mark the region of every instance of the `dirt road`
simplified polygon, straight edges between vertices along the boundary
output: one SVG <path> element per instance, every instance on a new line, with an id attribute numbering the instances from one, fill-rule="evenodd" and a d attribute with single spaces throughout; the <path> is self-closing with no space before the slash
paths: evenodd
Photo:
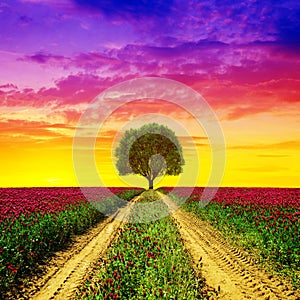
<path id="1" fill-rule="evenodd" d="M 25 290 L 23 294 L 16 297 L 12 296 L 11 299 L 17 298 L 39 300 L 51 300 L 49 299 L 62 300 L 73 299 L 75 290 L 83 283 L 85 278 L 93 269 L 98 260 L 114 238 L 118 228 L 125 222 L 128 217 L 132 204 L 138 200 L 139 196 L 137 196 L 125 207 L 121 209 L 113 216 L 106 219 L 96 227 L 76 239 L 68 250 L 58 252 L 48 264 L 43 276 L 32 279 L 31 288 Z M 118 219 L 114 219 L 117 215 Z"/>
<path id="2" fill-rule="evenodd" d="M 294 292 L 291 286 L 283 283 L 280 279 L 266 275 L 263 271 L 258 268 L 254 261 L 228 243 L 208 224 L 200 220 L 191 214 L 176 208 L 170 198 L 161 194 L 169 208 L 174 212 L 172 216 L 178 227 L 186 247 L 190 252 L 193 258 L 195 268 L 201 266 L 202 272 L 207 281 L 208 285 L 220 290 L 220 299 L 228 300 L 257 299 L 271 300 L 276 299 L 280 300 L 287 299 L 291 300 L 300 299 L 300 296 Z"/>

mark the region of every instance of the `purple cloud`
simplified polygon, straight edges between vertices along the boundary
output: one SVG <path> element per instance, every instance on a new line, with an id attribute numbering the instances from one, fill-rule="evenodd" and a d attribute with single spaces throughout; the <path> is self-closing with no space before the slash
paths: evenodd
<path id="1" fill-rule="evenodd" d="M 67 57 L 65 56 L 48 53 L 39 52 L 32 55 L 26 55 L 18 60 L 32 62 L 40 64 L 47 64 L 50 66 L 62 67 L 65 69 L 76 68 L 86 70 L 93 70 L 109 66 L 118 65 L 122 64 L 124 67 L 124 63 L 118 59 L 109 56 L 103 53 L 97 52 L 88 52 L 76 54 L 77 55 Z"/>
<path id="2" fill-rule="evenodd" d="M 38 52 L 38 53 L 31 55 L 27 55 L 19 60 L 31 61 L 42 64 L 45 64 L 54 61 L 64 62 L 68 60 L 66 57 L 60 55 L 56 55 L 44 53 L 42 52 Z"/>

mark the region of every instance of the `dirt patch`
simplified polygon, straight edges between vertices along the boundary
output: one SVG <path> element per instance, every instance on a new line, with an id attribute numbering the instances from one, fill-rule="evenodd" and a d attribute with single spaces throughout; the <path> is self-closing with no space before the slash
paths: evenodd
<path id="1" fill-rule="evenodd" d="M 260 269 L 256 263 L 244 253 L 231 245 L 207 223 L 200 220 L 191 214 L 176 208 L 170 198 L 161 194 L 171 211 L 173 211 L 172 216 L 178 227 L 186 247 L 190 252 L 193 258 L 195 268 L 201 268 L 203 276 L 207 279 L 207 284 L 219 291 L 219 299 L 231 300 L 254 299 L 262 299 L 266 300 L 281 299 L 289 299 L 291 300 L 300 299 L 300 295 L 288 284 L 276 277 L 267 275 L 264 271 Z"/>

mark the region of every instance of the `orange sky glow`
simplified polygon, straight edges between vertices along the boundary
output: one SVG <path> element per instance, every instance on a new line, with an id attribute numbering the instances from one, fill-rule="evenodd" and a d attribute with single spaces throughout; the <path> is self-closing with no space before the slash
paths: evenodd
<path id="1" fill-rule="evenodd" d="M 148 77 L 164 79 L 182 84 L 201 95 L 216 116 L 224 136 L 226 152 L 226 164 L 220 186 L 275 187 L 300 187 L 300 28 L 299 4 L 294 1 L 280 1 L 272 6 L 254 1 L 243 2 L 207 0 L 202 3 L 198 1 L 147 1 L 147 9 L 138 1 L 106 2 L 101 1 L 53 0 L 4 0 L 0 5 L 1 40 L 0 51 L 0 187 L 65 186 L 82 186 L 74 167 L 74 138 L 83 115 L 96 97 L 108 89 L 124 82 Z M 213 155 L 211 140 L 201 122 L 201 114 L 196 118 L 193 111 L 172 103 L 163 97 L 154 97 L 150 100 L 137 98 L 113 111 L 99 129 L 93 154 L 97 172 L 106 186 L 138 186 L 147 187 L 147 181 L 139 176 L 119 176 L 116 170 L 114 152 L 124 130 L 151 122 L 163 123 L 175 131 L 182 145 L 186 163 L 180 176 L 162 178 L 156 181 L 156 186 L 169 185 L 196 185 L 205 186 L 209 181 L 212 166 L 218 167 Z M 90 173 L 90 161 L 81 155 L 84 184 L 90 185 L 99 184 Z M 110 109 L 108 104 L 98 108 L 104 113 Z M 113 100 L 118 101 L 120 95 L 115 94 Z M 167 95 L 169 91 L 165 90 L 160 94 Z"/>
<path id="2" fill-rule="evenodd" d="M 224 133 L 226 145 L 226 166 L 222 186 L 278 186 L 291 187 L 299 185 L 300 143 L 296 138 L 298 133 L 297 126 L 299 122 L 297 118 L 285 117 L 276 112 L 261 114 L 237 120 L 226 120 L 221 107 L 217 114 Z M 76 120 L 68 126 L 48 124 L 42 120 L 38 121 L 19 121 L 2 122 L 0 137 L 1 152 L 0 159 L 4 171 L 1 177 L 1 185 L 5 187 L 32 186 L 77 186 L 78 182 L 73 168 L 72 153 L 72 147 L 73 137 L 76 126 Z M 186 163 L 184 167 L 185 180 L 183 185 L 190 185 L 194 178 L 190 179 L 187 174 L 193 174 L 193 168 L 197 168 L 199 175 L 195 184 L 206 186 L 210 172 L 211 160 L 210 148 L 207 136 L 198 121 L 180 107 L 157 100 L 153 102 L 137 101 L 124 105 L 113 113 L 105 122 L 100 130 L 95 147 L 95 159 L 98 167 L 98 171 L 106 186 L 126 186 L 135 185 L 146 187 L 148 183 L 142 177 L 134 175 L 119 177 L 115 167 L 114 149 L 119 144 L 115 138 L 125 123 L 130 128 L 131 121 L 150 114 L 157 114 L 168 117 L 177 122 L 187 129 L 196 147 L 196 152 L 189 152 L 191 145 L 181 133 L 177 133 L 182 146 Z M 178 184 L 178 178 L 170 176 L 157 181 L 158 186 L 174 185 Z M 17 117 L 23 116 L 21 110 Z M 198 159 L 199 163 L 195 164 Z"/>

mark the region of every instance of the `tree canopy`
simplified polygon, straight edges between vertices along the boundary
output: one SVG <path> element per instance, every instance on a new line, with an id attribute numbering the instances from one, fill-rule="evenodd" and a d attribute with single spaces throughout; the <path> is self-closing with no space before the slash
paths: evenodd
<path id="1" fill-rule="evenodd" d="M 184 165 L 184 161 L 182 153 L 182 148 L 174 132 L 166 126 L 155 123 L 151 123 L 143 126 L 138 129 L 130 129 L 125 132 L 115 152 L 115 155 L 117 159 L 116 165 L 119 175 L 137 174 L 146 178 L 149 183 L 149 189 L 153 189 L 153 185 L 154 179 L 162 175 L 179 175 L 182 171 L 182 166 Z"/>

